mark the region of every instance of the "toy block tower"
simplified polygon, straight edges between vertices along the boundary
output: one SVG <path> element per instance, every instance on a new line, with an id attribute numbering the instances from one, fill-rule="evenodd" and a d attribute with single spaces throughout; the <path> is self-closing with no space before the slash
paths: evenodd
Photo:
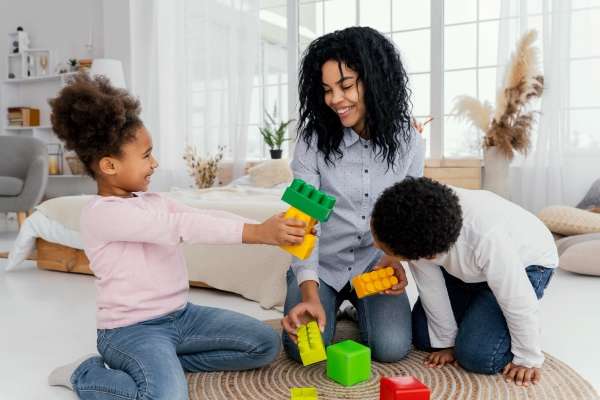
<path id="1" fill-rule="evenodd" d="M 324 222 L 328 220 L 335 204 L 336 198 L 318 190 L 313 186 L 306 183 L 300 179 L 294 179 L 290 186 L 286 190 L 282 196 L 282 200 L 291 206 L 285 214 L 285 218 L 294 218 L 306 222 L 305 235 L 303 243 L 299 245 L 287 246 L 281 246 L 282 249 L 303 260 L 309 257 L 316 242 L 316 237 L 311 232 L 317 221 Z"/>
<path id="2" fill-rule="evenodd" d="M 331 379 L 345 386 L 350 386 L 368 380 L 371 375 L 371 352 L 369 348 L 349 339 L 327 347 L 327 376 Z"/>
<path id="3" fill-rule="evenodd" d="M 394 285 L 398 283 L 398 279 L 394 274 L 394 269 L 390 267 L 380 269 L 355 276 L 352 280 L 352 285 L 356 292 L 358 298 L 361 298 L 379 293 L 390 288 Z"/>
<path id="4" fill-rule="evenodd" d="M 400 376 L 396 377 L 382 377 L 380 381 L 380 400 L 430 400 L 430 389 L 425 385 L 415 378 L 411 376 Z"/>
<path id="5" fill-rule="evenodd" d="M 316 321 L 310 321 L 308 324 L 300 326 L 297 331 L 298 343 L 298 348 L 301 359 L 304 366 L 316 363 L 327 359 L 327 358 L 323 341 L 319 328 Z"/>
<path id="6" fill-rule="evenodd" d="M 313 387 L 297 387 L 289 389 L 291 395 L 290 400 L 318 400 L 317 388 Z"/>

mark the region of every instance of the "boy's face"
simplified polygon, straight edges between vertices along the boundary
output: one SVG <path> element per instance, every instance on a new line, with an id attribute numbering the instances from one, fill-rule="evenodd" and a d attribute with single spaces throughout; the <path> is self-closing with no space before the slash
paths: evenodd
<path id="1" fill-rule="evenodd" d="M 123 145 L 120 157 L 105 157 L 100 162 L 100 168 L 104 176 L 108 179 L 110 184 L 117 189 L 127 192 L 138 192 L 147 191 L 150 181 L 150 177 L 158 166 L 158 163 L 152 155 L 152 140 L 148 132 L 145 127 L 141 126 L 136 132 L 135 139 Z"/>

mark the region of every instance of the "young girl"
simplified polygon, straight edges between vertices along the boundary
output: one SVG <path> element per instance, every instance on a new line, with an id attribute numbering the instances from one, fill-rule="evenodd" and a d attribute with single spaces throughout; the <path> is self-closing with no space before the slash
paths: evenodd
<path id="1" fill-rule="evenodd" d="M 297 325 L 310 319 L 316 319 L 324 332 L 324 340 L 328 345 L 334 337 L 337 310 L 346 298 L 356 306 L 362 341 L 371 347 L 373 359 L 391 363 L 405 356 L 411 346 L 411 318 L 409 302 L 404 292 L 405 278 L 401 267 L 374 247 L 369 228 L 369 219 L 374 201 L 385 188 L 409 175 L 422 176 L 425 150 L 420 148 L 417 135 L 411 128 L 411 113 L 408 80 L 398 52 L 390 41 L 375 30 L 365 27 L 352 27 L 320 37 L 311 43 L 304 56 L 299 77 L 300 99 L 299 139 L 296 146 L 292 167 L 295 178 L 300 178 L 337 198 L 336 206 L 329 221 L 321 226 L 319 242 L 307 261 L 294 260 L 287 276 L 288 287 L 284 313 L 283 327 L 287 333 L 283 335 L 284 348 L 293 359 L 299 359 L 295 336 Z M 350 284 L 352 278 L 378 265 L 395 265 L 400 283 L 387 292 L 396 296 L 373 296 L 358 300 Z"/>
<path id="2" fill-rule="evenodd" d="M 259 225 L 229 213 L 188 207 L 160 194 L 146 192 L 151 176 L 158 165 L 152 154 L 152 139 L 139 118 L 140 104 L 125 91 L 115 88 L 105 79 L 79 75 L 51 101 L 53 129 L 69 149 L 74 149 L 89 173 L 97 181 L 98 193 L 84 208 L 81 217 L 81 236 L 96 279 L 97 297 L 97 345 L 100 356 L 88 357 L 52 371 L 49 384 L 69 387 L 83 399 L 188 399 L 188 390 L 184 371 L 239 370 L 262 367 L 274 359 L 279 349 L 279 338 L 271 328 L 257 320 L 234 312 L 187 303 L 188 279 L 181 243 L 227 244 L 258 243 L 277 245 L 302 243 L 303 222 L 285 220 L 279 214 Z"/>

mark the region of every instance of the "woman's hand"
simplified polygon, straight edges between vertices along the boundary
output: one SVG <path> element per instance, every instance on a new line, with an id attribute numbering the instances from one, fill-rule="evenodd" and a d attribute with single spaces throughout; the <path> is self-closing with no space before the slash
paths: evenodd
<path id="1" fill-rule="evenodd" d="M 281 323 L 283 328 L 294 343 L 297 343 L 297 328 L 301 325 L 305 324 L 313 320 L 316 320 L 322 333 L 324 331 L 326 323 L 326 314 L 320 300 L 316 299 L 314 300 L 301 302 L 291 309 L 287 315 L 283 318 Z"/>
<path id="2" fill-rule="evenodd" d="M 383 293 L 387 295 L 398 295 L 403 294 L 408 283 L 405 271 L 401 263 L 394 258 L 386 255 L 384 255 L 373 269 L 375 270 L 387 267 L 392 267 L 394 270 L 394 274 L 398 280 L 398 283 L 394 285 L 389 289 L 385 290 Z"/>
<path id="3" fill-rule="evenodd" d="M 436 351 L 429 354 L 424 363 L 428 368 L 439 368 L 447 364 L 452 364 L 456 366 L 457 365 L 456 360 L 454 354 L 454 348 L 448 348 L 442 350 Z"/>
<path id="4" fill-rule="evenodd" d="M 539 368 L 530 368 L 509 363 L 507 364 L 502 373 L 504 377 L 507 382 L 514 382 L 519 386 L 523 386 L 527 387 L 530 383 L 534 384 L 538 383 L 541 377 L 541 373 Z"/>
<path id="5" fill-rule="evenodd" d="M 243 243 L 256 244 L 283 245 L 297 245 L 303 243 L 306 227 L 306 223 L 302 221 L 294 219 L 288 219 L 284 218 L 284 212 L 271 217 L 260 224 L 245 224 L 243 232 Z"/>

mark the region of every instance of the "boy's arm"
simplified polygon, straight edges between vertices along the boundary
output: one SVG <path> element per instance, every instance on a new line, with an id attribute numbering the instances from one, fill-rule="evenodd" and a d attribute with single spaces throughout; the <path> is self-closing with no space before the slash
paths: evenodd
<path id="1" fill-rule="evenodd" d="M 511 351 L 514 355 L 513 364 L 529 368 L 534 367 L 540 368 L 543 363 L 544 358 L 541 348 L 539 311 L 539 303 L 522 261 L 507 238 L 494 235 L 485 239 L 482 243 L 478 253 L 479 263 L 486 275 L 488 285 L 494 294 L 507 322 L 511 338 Z"/>
<path id="2" fill-rule="evenodd" d="M 458 328 L 455 320 L 447 290 L 441 267 L 431 262 L 423 260 L 413 262 L 409 262 L 410 268 L 416 283 L 423 308 L 427 317 L 429 336 L 432 348 L 448 348 L 454 346 Z"/>

